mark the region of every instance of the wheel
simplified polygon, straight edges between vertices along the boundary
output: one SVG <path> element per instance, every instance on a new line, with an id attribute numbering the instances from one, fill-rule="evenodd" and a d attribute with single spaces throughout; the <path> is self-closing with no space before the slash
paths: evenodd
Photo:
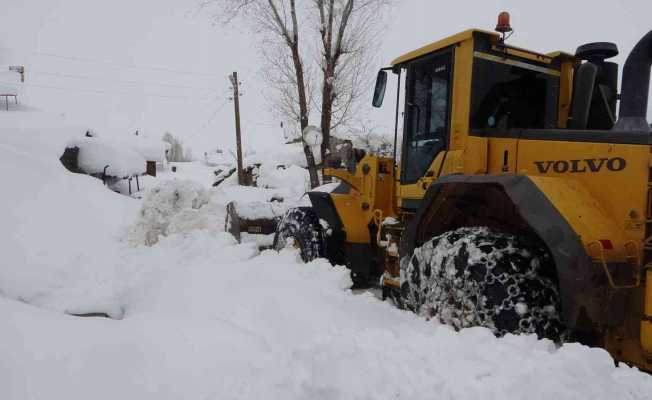
<path id="1" fill-rule="evenodd" d="M 433 317 L 457 329 L 475 326 L 481 326 L 491 329 L 498 337 L 507 333 L 520 334 L 537 334 L 539 338 L 548 338 L 559 342 L 564 329 L 560 321 L 560 300 L 554 273 L 554 263 L 546 247 L 540 243 L 482 227 L 456 229 L 433 238 L 415 250 L 412 256 L 403 259 L 401 267 L 401 296 L 406 307 L 429 318 Z"/>
<path id="2" fill-rule="evenodd" d="M 325 256 L 326 252 L 326 238 L 324 230 L 316 214 L 312 208 L 308 207 L 297 207 L 289 210 L 285 213 L 277 227 L 275 234 L 273 247 L 278 251 L 288 246 L 294 246 L 299 248 L 302 259 L 306 262 Z"/>

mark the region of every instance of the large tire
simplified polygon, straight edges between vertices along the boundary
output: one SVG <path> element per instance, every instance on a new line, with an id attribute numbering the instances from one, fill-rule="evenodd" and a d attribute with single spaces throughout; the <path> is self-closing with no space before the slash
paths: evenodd
<path id="1" fill-rule="evenodd" d="M 325 257 L 326 253 L 326 235 L 317 215 L 311 207 L 297 207 L 289 210 L 285 213 L 277 227 L 275 234 L 273 247 L 277 250 L 293 245 L 299 248 L 302 259 L 306 262 L 319 258 Z"/>
<path id="2" fill-rule="evenodd" d="M 481 227 L 472 227 L 450 231 L 434 238 L 415 250 L 412 256 L 403 259 L 401 267 L 401 296 L 405 306 L 421 315 L 437 318 L 444 323 L 459 329 L 475 326 L 481 326 L 491 329 L 498 337 L 507 334 L 537 334 L 539 338 L 547 338 L 560 342 L 564 330 L 560 320 L 560 300 L 554 272 L 554 264 L 548 250 L 539 242 L 520 238 Z"/>

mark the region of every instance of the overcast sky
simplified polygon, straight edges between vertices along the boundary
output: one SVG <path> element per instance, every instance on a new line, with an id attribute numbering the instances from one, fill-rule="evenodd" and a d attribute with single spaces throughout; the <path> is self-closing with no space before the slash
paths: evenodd
<path id="1" fill-rule="evenodd" d="M 191 144 L 197 153 L 211 147 L 228 145 L 233 142 L 233 105 L 228 100 L 228 73 L 238 70 L 243 82 L 242 113 L 245 146 L 271 146 L 280 143 L 282 138 L 277 121 L 270 113 L 262 95 L 264 86 L 254 37 L 243 27 L 214 25 L 207 13 L 198 11 L 195 0 L 1 0 L 0 25 L 0 91 L 14 89 L 18 76 L 6 70 L 8 65 L 19 64 L 27 66 L 27 82 L 19 91 L 22 101 L 45 110 L 63 113 L 70 119 L 109 135 L 129 134 L 137 129 L 155 136 L 169 130 Z M 378 38 L 382 63 L 386 64 L 400 54 L 427 43 L 468 28 L 494 29 L 497 14 L 504 9 L 510 11 L 515 32 L 509 43 L 543 52 L 558 50 L 573 52 L 579 44 L 596 41 L 612 41 L 618 44 L 621 54 L 616 61 L 622 62 L 640 37 L 652 29 L 652 0 L 548 0 L 544 1 L 504 0 L 484 0 L 447 2 L 431 0 L 397 0 L 383 36 Z M 392 127 L 392 95 L 388 95 L 384 109 L 363 108 L 381 132 Z"/>

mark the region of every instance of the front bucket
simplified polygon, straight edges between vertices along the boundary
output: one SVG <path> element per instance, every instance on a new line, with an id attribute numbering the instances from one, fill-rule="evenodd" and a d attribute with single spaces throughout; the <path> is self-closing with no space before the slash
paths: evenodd
<path id="1" fill-rule="evenodd" d="M 225 221 L 225 231 L 231 233 L 239 243 L 249 242 L 253 242 L 257 243 L 260 249 L 267 249 L 272 248 L 275 231 L 282 214 L 282 210 L 276 203 L 258 202 L 243 204 L 236 202 L 229 202 L 226 209 L 227 213 Z"/>

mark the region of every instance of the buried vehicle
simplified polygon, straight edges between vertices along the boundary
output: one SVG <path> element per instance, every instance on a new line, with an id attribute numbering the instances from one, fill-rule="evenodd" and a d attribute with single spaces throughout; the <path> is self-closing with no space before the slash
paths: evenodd
<path id="1" fill-rule="evenodd" d="M 393 298 L 399 305 L 458 327 L 486 326 L 496 334 L 532 333 L 555 340 L 573 340 L 607 349 L 615 359 L 652 371 L 652 138 L 646 118 L 652 58 L 652 31 L 642 38 L 624 63 L 621 90 L 618 95 L 618 64 L 606 60 L 619 53 L 613 43 L 592 43 L 579 47 L 574 55 L 561 52 L 543 54 L 505 44 L 505 34 L 511 31 L 508 14 L 500 14 L 497 33 L 471 29 L 404 54 L 379 72 L 373 105 L 380 108 L 384 95 L 388 69 L 398 77 L 396 117 L 398 125 L 401 84 L 405 86 L 401 158 L 366 155 L 352 171 L 333 168 L 324 171 L 342 182 L 332 193 L 310 192 L 311 210 L 290 211 L 277 227 L 277 248 L 287 244 L 289 236 L 301 248 L 305 260 L 319 255 L 350 268 L 356 285 L 381 284 L 384 295 Z"/>

